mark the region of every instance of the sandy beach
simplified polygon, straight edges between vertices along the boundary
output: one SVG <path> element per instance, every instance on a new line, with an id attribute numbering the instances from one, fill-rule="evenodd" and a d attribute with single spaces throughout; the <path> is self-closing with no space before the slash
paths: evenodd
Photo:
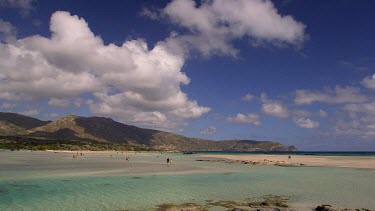
<path id="1" fill-rule="evenodd" d="M 250 154 L 242 155 L 227 155 L 222 154 L 218 155 L 199 155 L 200 157 L 218 159 L 224 159 L 244 161 L 263 161 L 266 159 L 275 162 L 279 161 L 287 163 L 301 163 L 307 166 L 319 166 L 342 167 L 348 168 L 369 169 L 375 169 L 375 157 L 359 157 L 361 156 L 356 157 L 350 156 L 351 157 L 341 156 L 319 156 L 297 155 L 293 155 L 289 160 L 287 155 L 269 155 L 265 154 L 249 155 Z"/>

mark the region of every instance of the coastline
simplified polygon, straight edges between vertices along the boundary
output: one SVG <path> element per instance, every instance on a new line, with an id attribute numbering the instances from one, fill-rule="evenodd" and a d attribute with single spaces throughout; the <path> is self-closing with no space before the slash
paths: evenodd
<path id="1" fill-rule="evenodd" d="M 219 154 L 211 155 L 203 154 L 198 155 L 203 158 L 214 159 L 225 159 L 235 161 L 242 161 L 259 162 L 262 164 L 275 164 L 276 162 L 288 164 L 303 164 L 303 166 L 309 166 L 332 167 L 352 168 L 361 169 L 375 169 L 375 157 L 371 157 L 351 156 L 353 157 L 345 156 L 322 156 L 298 155 L 293 155 L 289 160 L 287 155 L 279 155 L 257 154 L 251 154 L 237 155 Z M 273 161 L 265 163 L 264 160 Z"/>
<path id="2" fill-rule="evenodd" d="M 261 161 L 265 156 L 270 160 L 288 161 L 287 155 L 231 155 L 233 160 L 228 159 L 229 154 L 211 155 L 203 154 L 185 155 L 181 153 L 151 152 L 126 151 L 117 155 L 116 151 L 81 151 L 85 154 L 77 159 L 71 157 L 78 151 L 65 151 L 55 150 L 30 152 L 26 151 L 0 153 L 0 167 L 4 169 L 0 175 L 0 184 L 4 188 L 5 198 L 0 201 L 0 208 L 13 208 L 17 205 L 36 210 L 59 202 L 61 198 L 57 197 L 50 202 L 45 198 L 51 190 L 59 190 L 62 196 L 67 197 L 70 201 L 63 204 L 71 209 L 70 205 L 79 198 L 82 203 L 76 206 L 88 207 L 92 210 L 106 210 L 108 202 L 113 209 L 153 210 L 156 205 L 156 210 L 176 210 L 182 208 L 193 210 L 222 210 L 227 209 L 232 210 L 236 208 L 246 210 L 285 210 L 289 209 L 302 210 L 312 210 L 319 206 L 330 204 L 337 210 L 351 209 L 363 207 L 371 208 L 375 205 L 372 199 L 373 181 L 375 170 L 363 171 L 356 168 L 282 168 L 269 164 L 269 166 L 254 165 L 230 164 L 238 160 L 250 159 Z M 341 160 L 346 157 L 319 156 L 325 160 Z M 10 200 L 15 194 L 20 192 L 25 195 L 14 201 Z M 41 205 L 33 203 L 35 194 L 39 194 Z M 166 156 L 171 157 L 174 161 L 169 165 L 165 163 Z M 292 155 L 291 162 L 296 162 L 302 158 Z M 144 205 L 140 199 L 147 198 L 149 205 Z M 211 160 L 215 162 L 197 162 L 196 159 Z M 94 198 L 98 200 L 91 204 L 84 203 Z M 303 156 L 311 160 L 315 156 Z M 214 156 L 219 156 L 227 158 L 212 158 Z M 129 161 L 125 160 L 127 156 L 131 157 Z M 124 196 L 128 200 L 124 203 Z M 320 175 L 324 175 L 323 181 Z M 160 192 L 166 193 L 160 196 Z M 215 159 L 223 162 L 216 162 Z"/>
<path id="3" fill-rule="evenodd" d="M 243 163 L 250 164 L 267 165 L 294 166 L 306 166 L 329 167 L 351 168 L 360 169 L 366 169 L 375 170 L 375 156 L 333 156 L 311 155 L 291 155 L 291 159 L 289 159 L 287 154 L 216 154 L 207 154 L 202 153 L 194 155 L 198 158 L 204 158 L 198 161 L 216 161 L 221 159 L 221 161 L 226 160 L 233 163 Z M 177 151 L 116 151 L 112 150 L 106 151 L 74 150 L 76 151 L 64 150 L 37 150 L 34 152 L 61 153 L 74 154 L 78 152 L 81 153 L 95 155 L 93 154 L 104 155 L 114 155 L 118 153 L 135 155 L 140 154 L 143 156 L 152 156 L 167 153 L 182 153 Z M 21 151 L 31 151 L 29 150 L 18 150 Z M 4 152 L 9 150 L 0 150 Z"/>

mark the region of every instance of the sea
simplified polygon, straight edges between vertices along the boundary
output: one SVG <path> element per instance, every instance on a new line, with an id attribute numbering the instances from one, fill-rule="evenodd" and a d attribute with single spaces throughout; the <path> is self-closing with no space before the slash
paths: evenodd
<path id="1" fill-rule="evenodd" d="M 228 208 L 218 206 L 206 205 L 210 202 L 260 200 L 270 196 L 281 197 L 286 200 L 288 204 L 296 210 L 311 210 L 318 205 L 327 204 L 344 208 L 375 208 L 375 170 L 347 168 L 323 167 L 284 167 L 267 165 L 263 166 L 238 164 L 218 162 L 196 162 L 201 154 L 224 153 L 234 152 L 197 152 L 197 154 L 186 155 L 181 153 L 118 153 L 109 154 L 105 153 L 89 154 L 73 158 L 71 153 L 38 152 L 22 151 L 16 152 L 0 151 L 0 210 L 135 210 L 157 210 L 161 205 L 191 203 L 207 206 L 208 210 L 227 210 Z M 289 152 L 281 154 L 323 156 L 375 156 L 375 152 Z M 168 165 L 165 161 L 167 157 L 172 158 L 172 163 Z M 124 158 L 129 157 L 129 162 Z"/>

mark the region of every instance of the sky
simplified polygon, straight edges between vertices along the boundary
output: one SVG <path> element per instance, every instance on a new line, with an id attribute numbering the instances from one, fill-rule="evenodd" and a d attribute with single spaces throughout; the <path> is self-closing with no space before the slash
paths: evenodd
<path id="1" fill-rule="evenodd" d="M 131 125 L 168 131 L 187 136 L 215 140 L 241 139 L 277 141 L 287 145 L 295 145 L 299 150 L 352 151 L 375 151 L 375 32 L 375 2 L 370 0 L 305 1 L 289 0 L 280 1 L 260 0 L 210 0 L 204 1 L 182 0 L 160 1 L 108 1 L 86 0 L 53 1 L 31 0 L 0 0 L 0 112 L 15 112 L 45 120 L 55 120 L 71 114 L 82 116 L 103 116 Z"/>

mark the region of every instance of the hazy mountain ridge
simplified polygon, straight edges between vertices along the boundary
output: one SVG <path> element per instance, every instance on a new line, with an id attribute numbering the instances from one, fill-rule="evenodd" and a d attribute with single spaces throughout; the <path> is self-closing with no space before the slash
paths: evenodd
<path id="1" fill-rule="evenodd" d="M 51 122 L 52 121 L 44 121 L 34 118 L 19 114 L 15 113 L 0 112 L 0 121 L 2 121 L 7 122 L 25 129 L 29 129 L 45 125 Z"/>
<path id="2" fill-rule="evenodd" d="M 167 132 L 150 129 L 146 129 L 117 122 L 109 118 L 101 117 L 81 117 L 72 115 L 64 117 L 55 121 L 43 121 L 18 114 L 0 112 L 0 135 L 26 136 L 31 137 L 43 137 L 53 139 L 78 140 L 115 143 L 120 143 L 146 146 L 153 149 L 162 150 L 191 151 L 296 151 L 295 147 L 291 146 L 289 147 L 277 142 L 245 140 L 235 140 L 215 141 L 196 138 L 191 138 L 180 135 Z"/>

